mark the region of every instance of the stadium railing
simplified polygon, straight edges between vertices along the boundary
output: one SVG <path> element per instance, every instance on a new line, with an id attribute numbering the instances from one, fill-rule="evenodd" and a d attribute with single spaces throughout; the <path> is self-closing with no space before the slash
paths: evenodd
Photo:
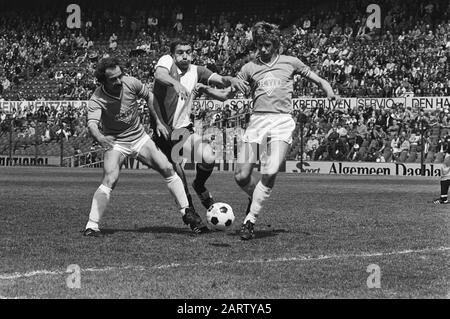
<path id="1" fill-rule="evenodd" d="M 78 167 L 82 168 L 95 167 L 103 167 L 104 158 L 103 160 L 104 153 L 102 148 L 100 148 L 72 156 L 64 157 L 62 166 L 67 167 Z"/>
<path id="2" fill-rule="evenodd" d="M 0 159 L 7 163 L 17 163 L 14 165 L 33 165 L 32 163 L 42 163 L 42 159 L 47 165 L 66 166 L 81 166 L 92 167 L 93 163 L 87 163 L 84 157 L 76 153 L 89 154 L 93 142 L 92 138 L 84 133 L 77 136 L 71 136 L 67 138 L 53 134 L 51 141 L 43 141 L 42 137 L 44 134 L 46 122 L 42 122 L 38 119 L 34 120 L 35 132 L 33 136 L 28 136 L 17 126 L 5 124 L 14 123 L 17 119 L 9 118 L 13 121 L 6 120 L 2 122 L 2 133 L 0 137 Z M 240 141 L 240 135 L 246 127 L 251 113 L 249 104 L 243 98 L 235 103 L 212 103 L 215 107 L 208 112 L 209 120 L 202 120 L 198 119 L 195 127 L 200 135 L 205 135 L 206 139 L 211 138 L 215 131 L 221 135 L 215 137 L 213 143 L 221 145 L 221 149 L 224 153 L 228 153 L 227 159 L 236 157 L 236 150 Z M 405 106 L 415 105 L 426 110 L 442 110 L 449 106 L 450 97 L 419 97 L 417 98 L 396 98 L 406 103 Z M 434 156 L 433 160 L 428 154 L 424 154 L 426 161 L 435 161 L 439 152 L 434 148 L 438 140 L 449 134 L 443 123 L 438 121 L 432 126 L 431 147 Z M 379 103 L 389 108 L 388 102 L 399 102 L 391 99 L 346 98 L 347 104 L 341 105 L 346 107 L 362 105 L 377 107 Z M 304 108 L 321 106 L 327 109 L 333 109 L 334 105 L 330 104 L 324 99 L 302 98 L 304 99 L 294 99 L 296 109 L 299 110 Z M 287 159 L 296 159 L 299 153 L 301 143 L 299 139 L 299 124 L 294 134 L 294 142 Z M 249 106 L 249 108 L 240 109 L 247 111 L 228 117 L 222 117 L 227 115 L 225 109 L 226 105 L 238 105 L 242 100 L 244 107 Z M 30 105 L 35 106 L 33 101 L 19 103 L 9 101 L 0 104 L 4 110 L 11 113 L 12 105 Z M 417 161 L 421 159 L 421 154 L 416 149 L 415 160 L 413 154 L 409 154 L 405 161 Z M 54 133 L 61 127 L 58 120 L 52 124 Z M 218 115 L 222 118 L 211 122 L 211 113 L 213 117 Z M 201 103 L 200 107 L 210 107 L 208 103 Z M 25 125 L 19 125 L 25 128 L 27 121 L 23 120 Z M 39 103 L 47 105 L 45 101 Z M 77 102 L 82 105 L 83 100 Z M 303 143 L 303 147 L 307 140 L 305 139 Z M 54 105 L 49 101 L 48 105 Z M 17 157 L 17 161 L 12 159 Z"/>

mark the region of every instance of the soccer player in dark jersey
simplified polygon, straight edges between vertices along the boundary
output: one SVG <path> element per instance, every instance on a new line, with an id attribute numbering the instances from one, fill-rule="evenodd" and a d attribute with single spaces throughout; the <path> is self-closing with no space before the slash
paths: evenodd
<path id="1" fill-rule="evenodd" d="M 448 193 L 450 185 L 450 142 L 448 139 L 445 144 L 446 144 L 446 152 L 441 168 L 440 186 L 441 190 L 440 197 L 434 200 L 434 204 L 448 204 Z"/>
<path id="2" fill-rule="evenodd" d="M 118 180 L 121 166 L 127 157 L 134 157 L 144 164 L 158 171 L 164 179 L 170 192 L 175 199 L 182 216 L 183 222 L 188 225 L 194 232 L 199 233 L 207 230 L 200 217 L 189 205 L 182 181 L 175 171 L 165 155 L 159 150 L 146 132 L 140 120 L 138 100 L 142 98 L 146 100 L 150 113 L 156 121 L 155 133 L 160 136 L 168 136 L 168 132 L 159 119 L 153 108 L 153 95 L 143 83 L 135 78 L 124 74 L 117 58 L 112 57 L 107 57 L 100 60 L 96 68 L 95 76 L 101 85 L 95 91 L 89 101 L 87 110 L 88 128 L 94 139 L 105 149 L 103 171 L 103 178 L 101 184 L 94 194 L 88 221 L 84 232 L 85 236 L 97 236 L 101 235 L 99 224 L 110 200 L 110 196 Z M 100 122 L 103 126 L 101 131 L 99 127 Z"/>
<path id="3" fill-rule="evenodd" d="M 253 102 L 253 113 L 242 140 L 243 142 L 239 151 L 235 172 L 235 181 L 249 197 L 249 204 L 247 208 L 246 215 L 240 230 L 240 236 L 242 240 L 248 240 L 254 238 L 254 226 L 265 202 L 269 198 L 275 183 L 276 176 L 290 146 L 292 142 L 292 134 L 295 128 L 295 122 L 292 117 L 292 99 L 294 75 L 299 74 L 320 87 L 329 99 L 334 100 L 341 99 L 334 93 L 330 84 L 324 79 L 320 77 L 296 57 L 288 56 L 279 54 L 280 40 L 280 34 L 278 26 L 265 22 L 257 22 L 253 28 L 253 39 L 258 50 L 256 58 L 250 61 L 243 66 L 237 76 L 249 83 Z M 262 149 L 267 149 L 267 155 L 261 166 L 261 178 L 259 182 L 252 173 L 257 159 L 256 144 L 260 144 Z M 218 99 L 224 100 L 230 96 L 229 90 L 219 90 L 208 87 L 198 88 Z"/>
<path id="4" fill-rule="evenodd" d="M 192 186 L 205 208 L 209 208 L 214 202 L 211 193 L 204 185 L 214 169 L 215 155 L 211 147 L 206 141 L 202 141 L 202 137 L 194 132 L 193 125 L 190 118 L 192 106 L 192 101 L 194 97 L 193 91 L 197 83 L 216 85 L 220 87 L 230 87 L 234 90 L 245 90 L 247 83 L 242 80 L 228 76 L 222 76 L 209 70 L 205 67 L 192 64 L 192 45 L 187 41 L 177 39 L 171 43 L 170 50 L 171 54 L 165 55 L 160 58 L 155 68 L 155 80 L 153 92 L 155 97 L 154 105 L 155 110 L 170 133 L 171 137 L 167 139 L 163 136 L 154 136 L 155 143 L 173 163 L 176 170 L 183 180 L 190 204 L 193 206 L 184 172 L 180 164 L 183 158 L 191 158 L 192 151 L 196 162 L 196 176 Z M 181 148 L 183 152 L 183 157 L 178 156 Z M 155 121 L 151 125 L 155 127 Z"/>

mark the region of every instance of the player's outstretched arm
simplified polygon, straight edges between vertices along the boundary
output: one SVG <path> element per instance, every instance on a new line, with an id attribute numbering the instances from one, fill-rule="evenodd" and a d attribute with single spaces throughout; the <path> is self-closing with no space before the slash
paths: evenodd
<path id="1" fill-rule="evenodd" d="M 157 67 L 154 74 L 155 78 L 155 80 L 162 84 L 166 86 L 170 86 L 174 87 L 175 90 L 179 96 L 183 99 L 187 99 L 189 96 L 189 92 L 180 82 L 175 79 L 169 74 L 169 70 L 164 67 Z"/>
<path id="2" fill-rule="evenodd" d="M 232 91 L 236 91 L 238 90 L 242 92 L 243 94 L 247 94 L 249 90 L 249 84 L 248 82 L 236 77 L 227 76 L 223 76 L 216 73 L 215 73 L 209 78 L 209 83 L 216 85 L 220 87 L 231 87 Z"/>
<path id="3" fill-rule="evenodd" d="M 222 101 L 222 102 L 235 97 L 235 95 L 236 91 L 233 91 L 231 87 L 230 87 L 223 89 L 218 89 L 198 83 L 195 88 L 196 92 L 198 95 L 203 94 L 205 94 L 212 98 L 217 100 Z"/>
<path id="4" fill-rule="evenodd" d="M 306 78 L 317 85 L 325 92 L 328 99 L 335 100 L 340 100 L 341 98 L 337 95 L 334 92 L 329 82 L 326 80 L 317 75 L 314 71 L 310 71 Z"/>

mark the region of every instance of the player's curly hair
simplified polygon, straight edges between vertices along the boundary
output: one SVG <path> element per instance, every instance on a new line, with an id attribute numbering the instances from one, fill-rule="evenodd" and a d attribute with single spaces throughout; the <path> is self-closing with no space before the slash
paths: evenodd
<path id="1" fill-rule="evenodd" d="M 264 21 L 260 21 L 253 26 L 252 31 L 253 41 L 257 44 L 263 42 L 268 41 L 272 42 L 274 47 L 277 49 L 280 47 L 280 36 L 281 34 L 278 25 L 269 23 Z"/>
<path id="2" fill-rule="evenodd" d="M 110 68 L 114 68 L 118 65 L 123 73 L 123 69 L 119 60 L 117 57 L 109 56 L 104 58 L 103 58 L 97 63 L 95 73 L 94 71 L 94 76 L 95 76 L 99 83 L 104 84 L 106 81 L 106 77 L 105 73 L 106 69 Z"/>

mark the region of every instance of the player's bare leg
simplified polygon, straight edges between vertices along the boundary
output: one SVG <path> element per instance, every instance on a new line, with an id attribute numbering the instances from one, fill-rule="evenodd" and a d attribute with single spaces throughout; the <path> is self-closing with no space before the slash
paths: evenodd
<path id="1" fill-rule="evenodd" d="M 234 177 L 236 182 L 241 188 L 248 196 L 248 205 L 245 214 L 248 215 L 252 202 L 252 198 L 257 182 L 257 178 L 253 175 L 253 171 L 257 158 L 257 144 L 253 143 L 243 143 L 239 151 L 236 165 Z M 241 237 L 247 237 L 244 239 L 249 239 L 254 237 L 253 228 L 254 224 L 250 223 L 246 224 L 243 224 L 241 228 Z M 242 233 L 245 232 L 245 235 Z"/>
<path id="2" fill-rule="evenodd" d="M 182 216 L 185 224 L 189 224 L 192 230 L 197 233 L 207 232 L 207 228 L 199 216 L 192 207 L 189 207 L 189 202 L 181 179 L 174 169 L 172 165 L 164 154 L 156 146 L 152 140 L 148 140 L 146 144 L 141 149 L 139 153 L 138 159 L 145 164 L 151 167 L 160 173 L 164 178 L 168 188 L 175 200 Z"/>
<path id="3" fill-rule="evenodd" d="M 235 180 L 244 192 L 246 192 L 250 199 L 252 198 L 255 187 L 258 180 L 252 173 L 257 160 L 257 143 L 243 143 L 238 153 L 237 161 L 235 171 Z"/>
<path id="4" fill-rule="evenodd" d="M 262 174 L 261 179 L 255 187 L 252 198 L 252 202 L 249 213 L 246 217 L 244 223 L 248 220 L 255 223 L 264 203 L 269 197 L 273 187 L 274 187 L 276 176 L 289 148 L 289 144 L 283 141 L 272 141 L 269 145 L 267 159 L 262 168 Z"/>
<path id="5" fill-rule="evenodd" d="M 245 240 L 250 239 L 254 237 L 253 231 L 253 227 L 264 205 L 264 203 L 270 196 L 273 187 L 275 183 L 276 176 L 289 148 L 289 144 L 283 141 L 272 141 L 269 146 L 268 149 L 267 159 L 262 167 L 262 173 L 261 180 L 256 185 L 253 190 L 252 199 L 249 211 L 244 220 L 241 230 L 241 238 Z"/>
<path id="6" fill-rule="evenodd" d="M 92 201 L 91 208 L 89 216 L 89 220 L 86 226 L 84 233 L 85 236 L 96 236 L 100 235 L 99 224 L 106 209 L 109 203 L 111 192 L 115 187 L 119 178 L 120 168 L 125 158 L 123 154 L 116 150 L 110 149 L 105 152 L 104 157 L 104 162 L 102 183 L 101 184 L 94 194 Z"/>
<path id="7" fill-rule="evenodd" d="M 211 146 L 207 143 L 202 141 L 202 137 L 197 134 L 191 134 L 183 146 L 183 154 L 193 154 L 196 162 L 196 176 L 192 185 L 203 206 L 208 209 L 214 202 L 211 194 L 204 184 L 211 175 L 215 164 L 215 155 Z"/>

